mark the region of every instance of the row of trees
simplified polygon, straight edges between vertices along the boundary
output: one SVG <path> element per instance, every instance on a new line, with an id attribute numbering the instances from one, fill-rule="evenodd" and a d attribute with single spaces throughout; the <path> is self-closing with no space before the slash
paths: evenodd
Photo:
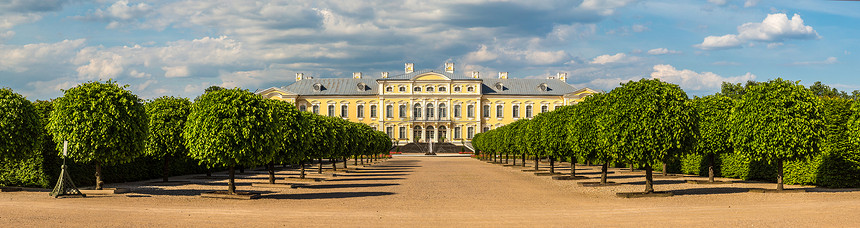
<path id="1" fill-rule="evenodd" d="M 43 129 L 32 102 L 6 88 L 0 90 L 0 108 L 5 114 L 0 121 L 0 133 L 4 140 L 0 140 L 0 162 L 11 162 L 27 154 L 39 151 L 44 139 L 54 141 L 46 145 L 61 151 L 64 140 L 69 142 L 68 158 L 78 162 L 94 164 L 96 168 L 96 189 L 102 189 L 101 166 L 123 164 L 143 155 L 164 159 L 163 181 L 168 181 L 170 159 L 180 156 L 188 156 L 211 168 L 228 167 L 230 175 L 228 194 L 235 194 L 234 171 L 237 166 L 249 167 L 266 165 L 269 170 L 269 182 L 274 183 L 274 164 L 303 164 L 306 160 L 327 158 L 347 160 L 350 156 L 356 158 L 384 153 L 392 146 L 387 135 L 364 124 L 354 123 L 338 118 L 321 116 L 299 111 L 291 104 L 284 101 L 268 99 L 241 89 L 226 89 L 211 87 L 193 102 L 185 98 L 163 97 L 145 102 L 113 81 L 86 83 L 64 91 L 64 96 L 50 102 L 40 101 L 36 104 L 48 103 L 50 116 Z"/>
<path id="2" fill-rule="evenodd" d="M 860 131 L 860 109 L 857 104 L 853 104 L 853 112 L 835 111 L 851 107 L 850 100 L 817 94 L 797 83 L 780 79 L 743 85 L 725 83 L 723 93 L 691 99 L 676 85 L 655 80 L 642 79 L 625 83 L 606 94 L 596 94 L 577 104 L 541 114 L 530 120 L 522 120 L 475 136 L 473 143 L 477 149 L 494 158 L 502 154 L 519 154 L 550 158 L 551 166 L 554 158 L 569 157 L 573 164 L 580 160 L 602 164 L 601 183 L 606 183 L 607 166 L 612 163 L 637 164 L 646 171 L 645 193 L 653 193 L 652 166 L 662 163 L 665 175 L 665 163 L 687 154 L 700 154 L 710 157 L 709 180 L 714 181 L 714 156 L 725 153 L 734 153 L 755 160 L 773 164 L 777 170 L 777 189 L 783 190 L 783 164 L 788 161 L 797 161 L 821 152 L 822 148 L 837 147 L 843 150 L 860 148 L 860 134 L 854 134 L 847 139 L 841 129 L 856 132 Z M 824 115 L 834 111 L 843 115 Z M 571 175 L 575 177 L 575 167 L 571 167 Z M 827 92 L 840 97 L 846 94 Z M 817 88 L 825 92 L 834 90 Z M 838 100 L 846 102 L 828 102 L 832 100 Z"/>

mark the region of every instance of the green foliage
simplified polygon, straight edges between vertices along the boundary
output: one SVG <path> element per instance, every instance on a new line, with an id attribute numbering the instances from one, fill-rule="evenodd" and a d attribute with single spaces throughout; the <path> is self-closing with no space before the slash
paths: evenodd
<path id="1" fill-rule="evenodd" d="M 602 132 L 606 136 L 599 139 L 605 143 L 610 144 L 609 149 L 615 153 L 620 154 L 627 160 L 640 164 L 648 164 L 654 161 L 666 161 L 682 152 L 692 149 L 695 138 L 697 118 L 693 107 L 685 92 L 675 85 L 655 80 L 643 79 L 637 82 L 628 82 L 610 92 L 606 98 L 608 111 L 604 117 L 606 122 L 603 123 Z"/>
<path id="2" fill-rule="evenodd" d="M 149 134 L 146 141 L 146 147 L 145 154 L 152 157 L 174 157 L 180 155 L 186 155 L 187 151 L 182 134 L 188 116 L 190 112 L 191 103 L 187 98 L 161 97 L 145 104 L 146 111 L 149 118 Z"/>
<path id="3" fill-rule="evenodd" d="M 765 161 L 770 162 L 799 160 L 818 153 L 820 144 L 824 133 L 824 123 L 820 113 L 821 101 L 808 90 L 794 82 L 777 79 L 771 81 L 750 86 L 732 110 L 732 142 L 736 152 L 758 161 Z"/>
<path id="4" fill-rule="evenodd" d="M 63 139 L 69 141 L 68 158 L 80 162 L 96 162 L 106 165 L 120 164 L 129 162 L 143 153 L 145 140 L 147 136 L 147 118 L 144 106 L 138 97 L 112 81 L 105 82 L 93 82 L 85 83 L 65 91 L 63 96 L 54 101 L 53 111 L 48 129 L 52 135 L 58 151 L 62 150 Z"/>
<path id="5" fill-rule="evenodd" d="M 557 158 L 565 158 L 571 155 L 567 139 L 567 135 L 568 131 L 567 126 L 570 119 L 570 110 L 573 106 L 562 106 L 561 108 L 548 112 L 537 115 L 532 121 L 534 121 L 540 125 L 540 130 L 538 133 L 538 146 L 544 150 L 547 155 Z"/>
<path id="6" fill-rule="evenodd" d="M 720 95 L 712 95 L 692 100 L 699 117 L 698 127 L 699 131 L 695 146 L 695 153 L 703 155 L 724 153 L 732 151 L 730 139 L 729 119 L 733 105 L 732 99 L 728 97 Z"/>
<path id="7" fill-rule="evenodd" d="M 303 145 L 300 139 L 302 135 L 301 128 L 299 124 L 304 123 L 300 120 L 301 116 L 293 105 L 287 102 L 273 99 L 263 99 L 268 107 L 270 121 L 274 124 L 272 135 L 275 148 L 275 154 L 273 158 L 273 162 L 278 163 L 293 163 L 303 159 L 302 150 Z"/>
<path id="8" fill-rule="evenodd" d="M 192 105 L 183 134 L 190 157 L 194 158 L 211 167 L 216 165 L 231 166 L 241 165 L 248 167 L 265 163 L 272 160 L 276 146 L 272 134 L 276 126 L 270 119 L 268 109 L 261 96 L 239 89 L 226 89 L 211 92 L 204 94 Z"/>
<path id="9" fill-rule="evenodd" d="M 0 88 L 0 121 L 0 163 L 5 163 L 5 161 L 29 157 L 33 154 L 39 151 L 41 144 L 42 129 L 41 128 L 40 119 L 37 115 L 32 103 L 22 96 L 7 88 Z"/>
<path id="10" fill-rule="evenodd" d="M 607 135 L 602 133 L 604 130 L 604 118 L 607 113 L 605 100 L 607 96 L 606 94 L 595 94 L 586 98 L 581 102 L 568 108 L 563 109 L 564 112 L 570 112 L 567 128 L 568 133 L 566 139 L 573 153 L 578 157 L 591 161 L 598 161 L 603 163 L 607 163 L 616 160 L 617 154 L 607 149 L 612 142 L 601 138 Z"/>

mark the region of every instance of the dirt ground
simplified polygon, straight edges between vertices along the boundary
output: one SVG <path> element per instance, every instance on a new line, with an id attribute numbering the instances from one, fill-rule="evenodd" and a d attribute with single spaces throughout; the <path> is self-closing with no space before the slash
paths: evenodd
<path id="1" fill-rule="evenodd" d="M 251 183 L 267 182 L 265 171 L 248 171 L 238 179 L 238 190 L 263 193 L 262 199 L 248 200 L 209 199 L 197 196 L 202 192 L 226 189 L 226 179 L 197 179 L 198 175 L 172 177 L 187 182 L 171 185 L 152 184 L 157 180 L 109 185 L 107 187 L 130 187 L 133 193 L 56 199 L 43 192 L 0 192 L 0 223 L 4 227 L 86 226 L 111 227 L 165 226 L 172 227 L 269 227 L 273 226 L 296 227 L 575 227 L 587 226 L 640 227 L 656 225 L 674 227 L 752 226 L 776 226 L 853 227 L 860 226 L 860 191 L 810 188 L 807 193 L 752 193 L 747 190 L 757 188 L 774 188 L 775 184 L 748 182 L 719 185 L 686 184 L 685 180 L 706 179 L 697 177 L 655 178 L 655 190 L 674 192 L 673 197 L 628 199 L 615 197 L 616 192 L 640 191 L 644 189 L 644 172 L 622 172 L 611 174 L 608 178 L 622 185 L 603 187 L 579 187 L 576 182 L 596 180 L 554 180 L 547 176 L 536 176 L 520 167 L 508 167 L 463 157 L 397 157 L 357 171 L 332 177 L 326 174 L 313 174 L 312 177 L 326 177 L 329 181 L 313 183 L 300 189 L 251 187 Z M 577 172 L 583 176 L 598 177 L 599 167 L 577 166 Z M 296 176 L 296 170 L 280 170 L 277 175 L 281 183 L 286 176 Z M 557 172 L 569 173 L 569 164 L 565 163 Z M 547 169 L 548 164 L 541 164 L 541 169 Z M 800 186 L 786 186 L 790 188 L 807 188 Z"/>

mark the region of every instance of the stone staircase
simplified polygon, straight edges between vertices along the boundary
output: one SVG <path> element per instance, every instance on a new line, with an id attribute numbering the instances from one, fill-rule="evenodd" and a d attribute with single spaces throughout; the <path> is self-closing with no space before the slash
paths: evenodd
<path id="1" fill-rule="evenodd" d="M 399 147 L 399 151 L 402 153 L 422 153 L 422 154 L 427 152 L 429 143 L 410 143 Z M 462 146 L 458 146 L 451 143 L 434 143 L 433 145 L 435 153 L 457 153 L 461 152 Z M 464 151 L 469 151 L 469 149 L 462 148 L 466 150 Z"/>

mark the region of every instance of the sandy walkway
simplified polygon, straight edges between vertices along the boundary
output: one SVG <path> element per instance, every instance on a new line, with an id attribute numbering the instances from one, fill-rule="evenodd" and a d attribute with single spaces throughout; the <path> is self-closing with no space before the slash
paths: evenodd
<path id="1" fill-rule="evenodd" d="M 0 193 L 0 222 L 4 227 L 69 225 L 74 226 L 225 226 L 349 227 L 406 226 L 412 227 L 463 226 L 473 227 L 524 226 L 631 226 L 640 227 L 648 224 L 674 227 L 753 226 L 860 226 L 860 192 L 855 191 L 778 194 L 747 193 L 749 188 L 774 188 L 773 184 L 743 183 L 724 185 L 687 185 L 684 178 L 657 179 L 656 190 L 672 190 L 677 196 L 666 198 L 627 199 L 615 198 L 614 192 L 643 190 L 641 173 L 620 173 L 611 175 L 612 180 L 624 184 L 611 187 L 578 187 L 575 181 L 560 181 L 520 171 L 522 167 L 504 167 L 469 158 L 441 157 L 398 157 L 356 173 L 345 174 L 304 188 L 290 189 L 251 187 L 250 182 L 266 182 L 265 175 L 243 175 L 238 189 L 264 192 L 264 199 L 246 201 L 238 200 L 206 199 L 195 196 L 201 192 L 226 189 L 225 180 L 194 179 L 190 176 L 172 178 L 188 180 L 187 184 L 172 186 L 150 186 L 147 182 L 129 183 L 117 186 L 134 188 L 134 193 L 82 198 L 53 199 L 43 192 L 24 192 Z M 578 167 L 580 173 L 596 178 L 597 167 Z M 294 176 L 295 170 L 278 171 L 278 177 Z"/>

